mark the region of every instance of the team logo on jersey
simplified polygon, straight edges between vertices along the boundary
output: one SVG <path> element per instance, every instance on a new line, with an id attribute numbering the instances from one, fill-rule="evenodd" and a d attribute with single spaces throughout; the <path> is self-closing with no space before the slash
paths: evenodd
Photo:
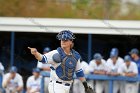
<path id="1" fill-rule="evenodd" d="M 72 64 L 71 60 L 69 63 L 70 64 Z"/>

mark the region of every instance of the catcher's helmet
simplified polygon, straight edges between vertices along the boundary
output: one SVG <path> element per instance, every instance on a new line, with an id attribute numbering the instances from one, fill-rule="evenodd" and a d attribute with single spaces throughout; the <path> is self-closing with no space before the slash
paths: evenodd
<path id="1" fill-rule="evenodd" d="M 62 31 L 57 35 L 57 39 L 60 40 L 71 40 L 75 39 L 75 35 L 70 31 L 68 30 L 64 30 Z"/>

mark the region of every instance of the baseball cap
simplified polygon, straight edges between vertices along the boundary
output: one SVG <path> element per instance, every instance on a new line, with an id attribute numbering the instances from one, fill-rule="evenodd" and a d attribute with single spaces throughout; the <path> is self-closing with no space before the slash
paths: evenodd
<path id="1" fill-rule="evenodd" d="M 33 71 L 34 72 L 40 73 L 40 69 L 38 68 L 34 68 Z"/>
<path id="2" fill-rule="evenodd" d="M 115 57 L 119 56 L 118 55 L 118 53 L 113 51 L 111 52 L 110 53 L 110 58 Z"/>
<path id="3" fill-rule="evenodd" d="M 137 48 L 133 48 L 129 53 L 130 54 L 139 54 L 139 50 Z"/>
<path id="4" fill-rule="evenodd" d="M 101 54 L 99 53 L 95 53 L 94 55 L 94 59 L 96 60 L 100 60 L 99 61 L 103 58 Z"/>
<path id="5" fill-rule="evenodd" d="M 10 69 L 10 73 L 16 73 L 17 71 L 17 70 L 16 66 L 12 66 Z"/>
<path id="6" fill-rule="evenodd" d="M 43 51 L 44 52 L 50 52 L 51 49 L 49 47 L 45 47 Z"/>
<path id="7" fill-rule="evenodd" d="M 125 63 L 126 62 L 131 61 L 131 57 L 128 55 L 127 54 L 124 58 Z"/>
<path id="8" fill-rule="evenodd" d="M 112 48 L 110 54 L 111 59 L 113 57 L 117 57 L 119 53 L 119 52 L 117 48 Z"/>

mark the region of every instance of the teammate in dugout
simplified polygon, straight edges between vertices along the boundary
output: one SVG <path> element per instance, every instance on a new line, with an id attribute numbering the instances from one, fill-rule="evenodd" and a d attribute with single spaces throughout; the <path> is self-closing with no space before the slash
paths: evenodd
<path id="1" fill-rule="evenodd" d="M 34 68 L 32 72 L 33 75 L 28 78 L 27 81 L 26 85 L 27 89 L 27 92 L 25 93 L 40 93 L 40 90 L 41 86 L 40 88 L 41 84 L 41 80 L 40 69 L 38 68 Z M 46 93 L 46 92 L 45 91 L 45 93 Z"/>
<path id="2" fill-rule="evenodd" d="M 120 57 L 119 56 L 119 50 L 116 48 L 112 48 L 110 52 L 110 57 L 107 61 L 108 69 L 109 67 L 109 72 L 107 72 L 107 75 L 112 76 L 118 76 L 119 75 L 118 70 L 120 66 L 124 63 L 124 60 Z M 124 82 L 122 81 L 114 81 L 113 84 L 113 93 L 118 93 L 119 90 L 119 93 L 124 93 Z"/>
<path id="3" fill-rule="evenodd" d="M 124 63 L 119 67 L 118 72 L 121 76 L 131 77 L 135 77 L 138 76 L 138 69 L 136 63 L 134 63 L 129 55 L 126 55 L 124 58 L 124 62 L 126 63 Z M 136 81 L 125 81 L 125 89 L 124 87 L 125 92 L 123 93 L 138 93 L 138 82 Z"/>
<path id="4" fill-rule="evenodd" d="M 73 41 L 75 38 L 75 36 L 71 31 L 67 30 L 63 30 L 65 31 L 61 31 L 57 36 L 57 39 L 60 40 L 61 40 L 61 47 L 59 47 L 55 50 L 51 51 L 48 53 L 43 55 L 38 52 L 36 48 L 32 48 L 28 47 L 30 50 L 32 55 L 34 55 L 37 60 L 41 62 L 50 64 L 53 65 L 49 68 L 51 68 L 50 79 L 50 81 L 48 89 L 49 89 L 49 93 L 69 93 L 70 87 L 73 81 L 74 72 L 76 75 L 83 84 L 85 88 L 86 93 L 91 93 L 94 91 L 88 85 L 84 76 L 83 70 L 81 69 L 80 60 L 80 54 L 73 49 Z"/>
<path id="5" fill-rule="evenodd" d="M 140 73 L 140 63 L 139 50 L 137 48 L 133 48 L 129 53 L 131 55 L 132 61 L 133 61 L 137 64 L 138 70 L 139 75 Z M 140 93 L 140 82 L 139 84 L 139 93 Z"/>
<path id="6" fill-rule="evenodd" d="M 95 53 L 93 59 L 94 57 L 94 59 L 90 61 L 89 65 L 90 71 L 92 74 L 99 75 L 106 75 L 106 72 L 108 72 L 108 68 L 110 67 L 107 67 L 106 61 L 105 61 L 100 53 Z M 95 83 L 96 81 L 95 88 L 96 93 L 104 93 L 102 92 L 107 93 L 108 93 L 108 81 L 104 80 L 96 80 Z"/>
<path id="7" fill-rule="evenodd" d="M 23 87 L 23 80 L 21 75 L 17 73 L 17 68 L 14 66 L 13 65 L 10 69 L 9 73 L 5 74 L 3 80 L 2 85 L 4 89 L 5 87 L 6 93 L 22 93 Z"/>
<path id="8" fill-rule="evenodd" d="M 139 75 L 140 73 L 140 63 L 139 50 L 137 48 L 133 48 L 129 53 L 131 55 L 132 59 L 132 61 L 133 61 L 137 64 Z"/>

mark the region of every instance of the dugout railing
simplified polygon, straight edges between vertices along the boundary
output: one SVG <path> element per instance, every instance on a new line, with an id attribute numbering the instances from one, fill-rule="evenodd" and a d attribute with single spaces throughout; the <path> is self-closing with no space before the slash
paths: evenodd
<path id="1" fill-rule="evenodd" d="M 113 81 L 118 81 L 116 80 L 123 81 L 140 81 L 140 75 L 135 77 L 131 77 L 117 76 L 113 76 L 101 75 L 87 74 L 89 75 L 85 75 L 86 79 L 91 80 L 108 80 L 109 82 L 109 93 L 113 93 Z M 49 77 L 50 75 L 50 73 L 48 72 L 43 72 L 41 73 L 43 77 L 42 76 L 41 87 L 41 93 L 44 93 L 44 79 L 45 77 Z"/>
<path id="2" fill-rule="evenodd" d="M 89 75 L 85 75 L 86 79 L 91 80 L 108 80 L 109 82 L 109 93 L 113 93 L 113 81 L 119 80 L 120 81 L 140 81 L 140 75 L 135 77 L 131 77 L 117 76 L 113 76 L 101 75 L 87 74 Z M 48 72 L 42 72 L 41 75 L 42 75 L 41 86 L 41 92 L 39 93 L 44 93 L 44 79 L 45 77 L 49 77 L 50 75 L 50 73 Z M 0 88 L 2 88 L 2 75 L 0 75 Z"/>

